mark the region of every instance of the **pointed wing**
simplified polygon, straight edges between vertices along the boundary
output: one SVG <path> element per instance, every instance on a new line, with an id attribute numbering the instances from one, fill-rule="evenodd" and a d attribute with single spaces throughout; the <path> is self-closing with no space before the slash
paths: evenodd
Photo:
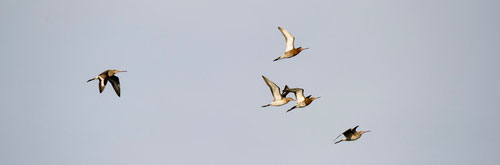
<path id="1" fill-rule="evenodd" d="M 281 31 L 281 32 L 285 38 L 286 40 L 286 48 L 285 52 L 289 51 L 293 49 L 294 49 L 294 41 L 295 39 L 293 35 L 292 37 L 292 34 L 286 30 L 280 27 L 277 28 Z"/>
<path id="2" fill-rule="evenodd" d="M 333 141 L 334 142 L 343 134 L 341 134 L 337 136 Z"/>
<path id="3" fill-rule="evenodd" d="M 120 85 L 119 78 L 116 76 L 111 76 L 110 75 L 109 80 L 111 83 L 117 95 L 120 96 Z"/>
<path id="4" fill-rule="evenodd" d="M 346 138 L 349 138 L 354 134 L 353 129 L 349 128 L 351 129 L 346 130 L 343 134 Z"/>
<path id="5" fill-rule="evenodd" d="M 293 88 L 286 90 L 289 92 L 294 92 L 294 95 L 295 93 L 297 103 L 302 102 L 306 99 L 305 98 L 303 94 L 303 89 L 301 88 Z"/>
<path id="6" fill-rule="evenodd" d="M 274 100 L 281 100 L 282 98 L 281 94 L 280 93 L 280 88 L 274 83 L 270 80 L 268 79 L 264 76 L 262 76 L 262 77 L 266 83 L 269 87 L 272 93 Z"/>
<path id="7" fill-rule="evenodd" d="M 289 88 L 286 84 L 281 94 L 282 97 L 286 97 L 288 95 L 289 91 L 288 92 Z"/>
<path id="8" fill-rule="evenodd" d="M 102 93 L 107 83 L 107 79 L 104 79 L 100 77 L 98 77 L 99 81 L 99 89 L 100 93 Z"/>
<path id="9" fill-rule="evenodd" d="M 352 129 L 353 133 L 358 132 L 356 130 L 359 126 L 360 125 L 357 126 L 353 128 Z"/>

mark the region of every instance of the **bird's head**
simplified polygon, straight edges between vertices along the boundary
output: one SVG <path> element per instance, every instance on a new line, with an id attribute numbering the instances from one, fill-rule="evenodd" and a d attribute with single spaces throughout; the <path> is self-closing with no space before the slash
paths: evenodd
<path id="1" fill-rule="evenodd" d="M 116 73 L 123 72 L 128 72 L 126 71 L 115 70 L 117 69 L 108 71 L 108 76 L 112 76 L 116 74 Z"/>
<path id="2" fill-rule="evenodd" d="M 322 97 L 310 97 L 311 100 L 315 100 L 320 98 Z"/>
<path id="3" fill-rule="evenodd" d="M 296 49 L 300 52 L 304 50 L 308 49 L 310 48 L 305 48 L 299 47 Z"/>
<path id="4" fill-rule="evenodd" d="M 321 97 L 309 97 L 305 99 L 306 106 L 307 105 L 308 105 L 314 101 L 312 100 L 315 100 Z"/>

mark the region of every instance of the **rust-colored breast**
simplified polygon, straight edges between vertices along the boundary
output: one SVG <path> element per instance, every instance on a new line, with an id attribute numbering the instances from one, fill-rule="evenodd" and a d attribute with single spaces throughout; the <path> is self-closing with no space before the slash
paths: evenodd
<path id="1" fill-rule="evenodd" d="M 287 57 L 292 57 L 300 53 L 298 50 L 299 49 L 293 49 L 285 53 Z"/>
<path id="2" fill-rule="evenodd" d="M 307 98 L 304 100 L 307 106 L 308 105 L 311 103 L 312 103 L 313 99 Z"/>

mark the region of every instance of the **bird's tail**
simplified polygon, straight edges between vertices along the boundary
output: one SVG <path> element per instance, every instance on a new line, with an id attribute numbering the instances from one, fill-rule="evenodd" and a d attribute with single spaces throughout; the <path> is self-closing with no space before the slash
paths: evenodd
<path id="1" fill-rule="evenodd" d="M 87 82 L 88 82 L 99 79 L 99 76 L 97 76 L 93 78 L 88 80 Z"/>
<path id="2" fill-rule="evenodd" d="M 267 107 L 271 105 L 269 104 L 265 105 L 261 106 L 263 107 Z"/>

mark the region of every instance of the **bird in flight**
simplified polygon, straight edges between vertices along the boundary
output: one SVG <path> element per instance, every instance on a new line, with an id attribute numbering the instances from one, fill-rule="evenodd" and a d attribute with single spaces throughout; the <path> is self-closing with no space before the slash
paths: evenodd
<path id="1" fill-rule="evenodd" d="M 302 108 L 307 106 L 312 103 L 313 100 L 320 98 L 321 97 L 310 97 L 313 95 L 310 95 L 306 97 L 305 98 L 303 94 L 304 92 L 305 91 L 301 88 L 290 88 L 283 91 L 288 92 L 292 92 L 295 94 L 296 100 L 296 105 L 291 108 L 285 112 L 288 112 L 296 108 Z"/>
<path id="2" fill-rule="evenodd" d="M 304 48 L 300 47 L 296 48 L 294 46 L 294 42 L 295 38 L 291 33 L 284 29 L 280 27 L 277 28 L 281 31 L 281 32 L 285 38 L 286 42 L 286 48 L 284 54 L 279 57 L 273 60 L 273 61 L 277 61 L 284 58 L 289 58 L 293 57 L 297 55 L 302 51 L 307 49 L 309 48 Z"/>
<path id="3" fill-rule="evenodd" d="M 359 125 L 353 128 L 349 128 L 348 130 L 344 131 L 344 133 L 338 136 L 334 141 L 340 137 L 341 135 L 345 135 L 343 136 L 346 137 L 334 143 L 336 144 L 343 141 L 354 141 L 358 139 L 365 133 L 370 132 L 370 130 L 366 131 L 361 131 L 357 132 L 356 129 L 357 129 Z"/>
<path id="4" fill-rule="evenodd" d="M 270 89 L 274 99 L 272 103 L 263 106 L 261 107 L 266 107 L 271 105 L 274 106 L 280 106 L 288 103 L 288 102 L 293 100 L 293 98 L 286 97 L 289 92 L 285 92 L 288 88 L 288 86 L 285 86 L 285 88 L 281 94 L 280 89 L 274 82 L 273 82 L 264 76 L 262 76 L 263 79 Z"/>
<path id="5" fill-rule="evenodd" d="M 99 92 L 102 93 L 108 81 L 110 81 L 117 95 L 120 97 L 120 85 L 119 78 L 114 74 L 121 72 L 125 72 L 127 71 L 113 70 L 106 70 L 97 76 L 87 81 L 88 82 L 95 80 L 99 80 Z"/>

